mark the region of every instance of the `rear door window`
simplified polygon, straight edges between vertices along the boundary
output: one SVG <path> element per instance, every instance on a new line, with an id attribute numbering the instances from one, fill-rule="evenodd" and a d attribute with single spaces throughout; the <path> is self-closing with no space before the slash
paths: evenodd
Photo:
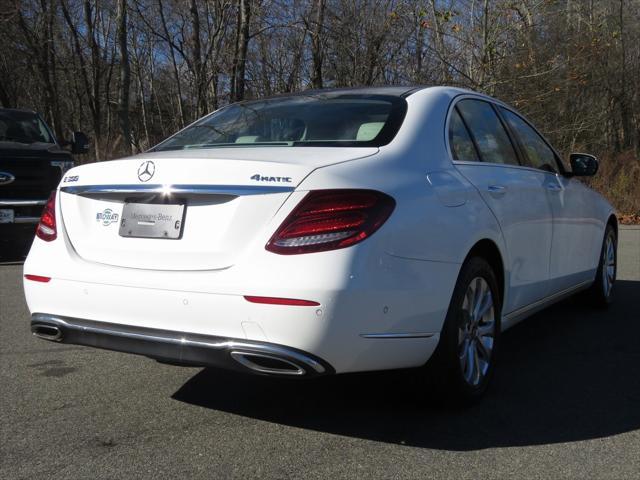
<path id="1" fill-rule="evenodd" d="M 517 154 L 503 125 L 493 108 L 488 102 L 478 100 L 466 99 L 457 103 L 457 108 L 469 129 L 471 135 L 477 147 L 482 161 L 486 162 L 502 164 L 519 165 Z"/>
<path id="2" fill-rule="evenodd" d="M 455 108 L 451 114 L 449 126 L 449 140 L 454 160 L 461 161 L 480 161 L 475 147 L 467 129 L 458 112 Z"/>
<path id="3" fill-rule="evenodd" d="M 557 165 L 556 156 L 553 151 L 542 138 L 529 124 L 516 114 L 506 109 L 501 107 L 501 112 L 512 130 L 522 145 L 528 166 L 546 171 L 557 172 Z"/>

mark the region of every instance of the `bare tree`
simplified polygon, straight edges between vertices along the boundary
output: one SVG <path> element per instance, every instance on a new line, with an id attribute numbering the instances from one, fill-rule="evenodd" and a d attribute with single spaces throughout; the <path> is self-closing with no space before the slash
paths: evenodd
<path id="1" fill-rule="evenodd" d="M 245 76 L 247 53 L 250 38 L 249 31 L 249 25 L 251 14 L 251 0 L 238 0 L 237 24 L 236 39 L 231 77 L 230 99 L 233 101 L 243 100 L 245 93 Z"/>
<path id="2" fill-rule="evenodd" d="M 312 65 L 311 84 L 313 88 L 323 88 L 323 68 L 324 52 L 323 53 L 324 43 L 323 34 L 324 26 L 325 0 L 316 0 L 315 5 L 315 21 L 312 29 L 311 44 Z"/>
<path id="3" fill-rule="evenodd" d="M 129 113 L 129 104 L 131 76 L 130 68 L 128 42 L 127 7 L 127 0 L 118 0 L 117 14 L 118 34 L 118 43 L 120 55 L 120 79 L 118 109 L 121 131 L 123 138 L 123 148 L 125 152 L 130 154 L 132 150 L 132 139 L 130 130 Z"/>
<path id="4" fill-rule="evenodd" d="M 303 89 L 377 84 L 448 83 L 487 92 L 514 104 L 540 126 L 561 149 L 578 148 L 602 152 L 640 151 L 640 0 L 575 1 L 571 0 L 190 0 L 23 0 L 9 3 L 0 12 L 0 40 L 8 53 L 0 57 L 0 103 L 4 106 L 27 106 L 43 112 L 60 137 L 69 129 L 88 129 L 94 143 L 93 158 L 104 159 L 145 148 L 226 102 Z"/>

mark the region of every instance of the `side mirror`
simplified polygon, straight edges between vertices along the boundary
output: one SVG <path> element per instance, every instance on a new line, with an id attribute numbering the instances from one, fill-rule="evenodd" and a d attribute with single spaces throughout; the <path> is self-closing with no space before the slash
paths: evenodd
<path id="1" fill-rule="evenodd" d="M 572 170 L 572 176 L 592 176 L 597 173 L 599 166 L 597 158 L 592 155 L 581 153 L 572 153 L 570 156 L 570 163 Z"/>
<path id="2" fill-rule="evenodd" d="M 89 150 L 89 140 L 87 136 L 82 132 L 77 131 L 72 134 L 72 138 L 70 143 L 71 145 L 71 152 L 74 154 L 86 154 Z"/>

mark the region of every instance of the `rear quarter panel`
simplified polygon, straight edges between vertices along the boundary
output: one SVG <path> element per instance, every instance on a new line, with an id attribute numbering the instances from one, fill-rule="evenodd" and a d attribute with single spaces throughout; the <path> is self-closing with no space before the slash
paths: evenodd
<path id="1" fill-rule="evenodd" d="M 380 313 L 387 305 L 399 315 L 394 318 L 405 328 L 440 331 L 461 266 L 473 246 L 482 239 L 490 239 L 506 257 L 500 228 L 495 218 L 475 189 L 453 166 L 449 159 L 444 140 L 444 124 L 450 99 L 447 95 L 424 95 L 419 98 L 409 97 L 409 106 L 405 123 L 392 143 L 381 148 L 379 153 L 370 157 L 320 168 L 311 173 L 298 187 L 298 191 L 338 188 L 358 188 L 378 190 L 390 195 L 396 200 L 396 207 L 390 218 L 372 237 L 361 244 L 351 261 L 352 286 L 357 285 L 357 277 L 369 288 L 373 285 L 382 294 L 369 305 L 362 307 L 373 315 L 383 317 Z M 504 264 L 508 266 L 508 258 L 503 258 Z"/>

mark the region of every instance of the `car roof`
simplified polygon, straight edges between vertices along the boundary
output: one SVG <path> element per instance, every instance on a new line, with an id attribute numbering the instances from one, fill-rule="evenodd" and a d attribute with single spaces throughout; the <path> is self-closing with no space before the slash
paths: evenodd
<path id="1" fill-rule="evenodd" d="M 351 94 L 374 95 L 384 95 L 401 97 L 405 97 L 416 91 L 429 87 L 425 86 L 368 86 L 366 87 L 352 87 L 338 88 L 314 89 L 300 92 L 297 94 L 305 95 L 324 94 L 328 93 L 337 94 Z"/>
<path id="2" fill-rule="evenodd" d="M 463 94 L 469 94 L 500 102 L 495 99 L 484 94 L 464 88 L 448 85 L 406 85 L 404 86 L 367 86 L 351 87 L 329 88 L 303 90 L 295 92 L 287 92 L 259 98 L 242 100 L 230 104 L 240 104 L 273 100 L 287 98 L 294 98 L 300 96 L 319 96 L 328 95 L 332 96 L 351 95 L 381 95 L 402 98 L 406 98 L 415 93 L 428 90 L 451 96 L 455 96 Z"/>
<path id="3" fill-rule="evenodd" d="M 345 95 L 381 95 L 399 97 L 406 97 L 415 92 L 424 89 L 429 88 L 429 86 L 413 86 L 377 86 L 355 87 L 328 88 L 303 90 L 295 92 L 289 92 L 253 99 L 246 99 L 237 103 L 241 103 L 268 100 L 282 98 L 287 98 L 301 96 L 313 96 L 330 95 L 334 96 Z"/>

